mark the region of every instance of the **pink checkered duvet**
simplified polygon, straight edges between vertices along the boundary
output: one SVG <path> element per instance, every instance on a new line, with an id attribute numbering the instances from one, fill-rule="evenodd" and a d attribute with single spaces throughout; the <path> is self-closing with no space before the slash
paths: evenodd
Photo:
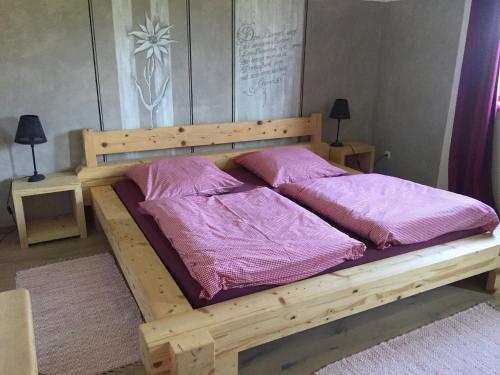
<path id="1" fill-rule="evenodd" d="M 283 284 L 306 278 L 348 260 L 360 258 L 366 249 L 364 244 L 351 238 L 335 229 L 318 217 L 285 198 L 267 188 L 257 188 L 250 191 L 209 197 L 201 196 L 178 197 L 141 202 L 141 207 L 154 217 L 162 231 L 178 252 L 193 278 L 197 280 L 202 287 L 201 298 L 211 299 L 220 290 L 247 286 Z"/>
<path id="2" fill-rule="evenodd" d="M 423 242 L 454 231 L 479 228 L 492 232 L 500 221 L 492 208 L 472 198 L 392 177 L 376 174 L 361 174 L 357 175 L 317 179 L 298 183 L 280 185 L 280 192 L 311 208 L 349 230 L 371 240 L 381 249 L 393 245 Z"/>

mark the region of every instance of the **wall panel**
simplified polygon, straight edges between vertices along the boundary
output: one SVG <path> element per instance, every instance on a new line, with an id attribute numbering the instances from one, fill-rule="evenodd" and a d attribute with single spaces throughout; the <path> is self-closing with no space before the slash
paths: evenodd
<path id="1" fill-rule="evenodd" d="M 100 76 L 100 87 L 102 94 L 104 130 L 171 126 L 175 124 L 190 124 L 191 114 L 188 25 L 187 16 L 187 2 L 183 0 L 107 0 L 93 1 L 95 37 Z M 163 49 L 157 54 L 150 55 L 149 48 L 137 53 L 136 49 L 143 44 L 146 37 L 151 37 L 151 28 L 154 28 L 154 37 L 168 37 L 172 43 L 162 45 Z M 170 153 L 156 152 L 140 154 L 116 155 L 109 159 L 134 158 L 141 156 L 151 157 Z M 130 32 L 145 32 L 150 35 L 131 35 Z M 171 26 L 168 33 L 160 32 L 163 28 Z M 179 149 L 176 153 L 188 152 Z"/>
<path id="2" fill-rule="evenodd" d="M 236 121 L 289 117 L 299 116 L 300 106 L 303 45 L 304 9 L 304 0 L 236 0 L 235 7 L 235 116 Z"/>
<path id="3" fill-rule="evenodd" d="M 236 121 L 282 118 L 300 116 L 301 109 L 305 11 L 305 0 L 235 0 L 234 48 L 234 116 Z M 295 139 L 269 142 L 253 142 L 235 147 L 254 147 L 275 144 L 294 143 Z"/>
<path id="4" fill-rule="evenodd" d="M 232 12 L 233 0 L 213 0 L 209 2 L 202 0 L 190 0 L 192 73 L 193 93 L 193 122 L 197 124 L 204 123 L 231 122 L 233 114 L 232 101 Z M 231 144 L 226 146 L 200 147 L 196 151 L 221 150 L 231 148 Z"/>

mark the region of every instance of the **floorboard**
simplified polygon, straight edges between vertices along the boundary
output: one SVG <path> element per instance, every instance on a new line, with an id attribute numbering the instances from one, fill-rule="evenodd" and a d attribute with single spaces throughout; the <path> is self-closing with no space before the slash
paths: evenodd
<path id="1" fill-rule="evenodd" d="M 245 351 L 239 355 L 240 374 L 277 374 L 298 375 L 309 374 L 325 365 L 348 355 L 356 353 L 380 342 L 402 334 L 437 320 L 451 315 L 479 303 L 488 301 L 500 309 L 500 295 L 493 297 L 485 293 L 481 288 L 485 281 L 486 276 L 482 275 L 453 285 L 443 287 L 350 317 Z M 0 291 L 15 289 L 15 273 L 19 270 L 110 251 L 107 241 L 102 232 L 97 232 L 89 225 L 89 235 L 87 239 L 74 238 L 33 245 L 29 249 L 21 250 L 15 232 L 0 235 Z M 115 370 L 109 373 L 124 375 L 143 375 L 144 371 L 138 363 Z"/>

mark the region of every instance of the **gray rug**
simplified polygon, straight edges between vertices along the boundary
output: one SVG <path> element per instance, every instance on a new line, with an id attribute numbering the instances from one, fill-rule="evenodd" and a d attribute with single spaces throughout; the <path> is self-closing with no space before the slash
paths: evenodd
<path id="1" fill-rule="evenodd" d="M 47 375 L 98 374 L 135 362 L 139 359 L 138 334 L 137 329 L 142 320 L 137 306 L 112 256 L 107 253 L 63 262 L 17 272 L 15 285 L 28 289 L 31 294 L 39 372 Z"/>
<path id="2" fill-rule="evenodd" d="M 500 313 L 487 304 L 480 304 L 470 309 L 447 318 L 435 322 L 416 330 L 398 337 L 336 362 L 318 371 L 315 375 L 369 375 L 383 374 L 388 375 L 421 375 L 436 374 L 485 375 L 500 374 Z"/>

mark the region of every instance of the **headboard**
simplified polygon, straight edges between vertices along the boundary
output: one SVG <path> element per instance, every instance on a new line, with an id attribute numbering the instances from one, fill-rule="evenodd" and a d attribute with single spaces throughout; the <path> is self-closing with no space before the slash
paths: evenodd
<path id="1" fill-rule="evenodd" d="M 218 145 L 253 141 L 282 139 L 295 137 L 310 136 L 310 142 L 297 143 L 303 147 L 309 148 L 323 157 L 328 158 L 328 146 L 321 142 L 321 114 L 313 114 L 308 117 L 302 117 L 260 121 L 252 121 L 218 124 L 210 124 L 144 129 L 101 131 L 97 131 L 90 129 L 83 129 L 83 139 L 85 159 L 85 165 L 78 168 L 77 173 L 82 185 L 86 204 L 90 204 L 88 191 L 90 187 L 95 186 L 109 185 L 123 178 L 125 171 L 131 166 L 153 160 L 149 159 L 126 160 L 98 163 L 97 156 L 144 151 L 165 150 L 197 146 Z M 229 169 L 234 165 L 232 158 L 240 154 L 254 150 L 254 148 L 240 148 L 221 152 L 205 153 L 195 153 L 207 157 L 223 169 Z"/>

